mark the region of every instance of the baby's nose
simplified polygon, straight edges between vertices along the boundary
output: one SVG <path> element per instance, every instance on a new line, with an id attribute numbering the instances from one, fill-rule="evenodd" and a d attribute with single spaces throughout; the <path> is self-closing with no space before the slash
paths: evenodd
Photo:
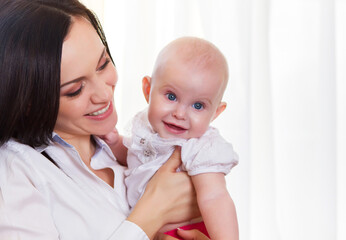
<path id="1" fill-rule="evenodd" d="M 173 114 L 174 117 L 180 120 L 185 120 L 186 118 L 186 110 L 185 106 L 181 105 L 178 105 L 175 110 Z"/>

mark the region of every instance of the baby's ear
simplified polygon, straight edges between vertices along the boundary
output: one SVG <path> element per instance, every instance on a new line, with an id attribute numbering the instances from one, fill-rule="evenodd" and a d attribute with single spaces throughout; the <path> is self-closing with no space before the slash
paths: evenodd
<path id="1" fill-rule="evenodd" d="M 218 107 L 212 120 L 212 121 L 216 119 L 226 108 L 227 104 L 226 102 L 220 102 L 219 106 Z"/>
<path id="2" fill-rule="evenodd" d="M 142 80 L 142 90 L 145 98 L 147 102 L 148 103 L 149 103 L 149 99 L 151 86 L 150 84 L 151 82 L 151 78 L 149 76 L 145 76 Z"/>

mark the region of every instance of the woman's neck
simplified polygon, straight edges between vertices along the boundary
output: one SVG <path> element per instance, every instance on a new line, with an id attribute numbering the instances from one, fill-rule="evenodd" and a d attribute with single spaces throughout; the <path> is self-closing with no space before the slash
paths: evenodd
<path id="1" fill-rule="evenodd" d="M 91 167 L 91 158 L 94 154 L 96 149 L 96 143 L 94 139 L 91 135 L 81 136 L 70 136 L 72 135 L 67 136 L 63 134 L 60 134 L 57 132 L 61 138 L 71 145 L 74 146 L 77 151 L 78 151 L 79 155 L 84 163 L 92 172 L 106 183 L 112 187 L 114 187 L 114 173 L 112 169 L 108 168 L 107 168 L 96 170 Z"/>
<path id="2" fill-rule="evenodd" d="M 90 135 L 68 135 L 57 132 L 62 139 L 71 145 L 76 149 L 84 163 L 88 166 L 90 166 L 91 157 L 94 155 L 95 151 L 95 141 L 94 141 L 92 136 Z"/>

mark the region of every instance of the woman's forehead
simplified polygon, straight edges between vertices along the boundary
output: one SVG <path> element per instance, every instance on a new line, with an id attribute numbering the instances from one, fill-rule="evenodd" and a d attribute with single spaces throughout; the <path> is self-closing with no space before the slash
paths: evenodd
<path id="1" fill-rule="evenodd" d="M 75 78 L 81 77 L 80 75 L 85 71 L 89 69 L 95 69 L 101 53 L 104 51 L 104 46 L 96 31 L 89 21 L 84 18 L 78 18 L 74 17 L 69 32 L 66 37 L 63 44 L 61 62 L 61 81 L 62 85 L 65 82 Z"/>

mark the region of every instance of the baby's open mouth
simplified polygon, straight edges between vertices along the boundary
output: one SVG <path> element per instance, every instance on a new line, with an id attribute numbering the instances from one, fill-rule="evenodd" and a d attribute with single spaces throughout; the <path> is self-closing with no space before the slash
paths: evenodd
<path id="1" fill-rule="evenodd" d="M 167 123 L 165 121 L 165 125 L 170 128 L 177 131 L 184 131 L 188 129 L 172 124 L 168 123 Z"/>

